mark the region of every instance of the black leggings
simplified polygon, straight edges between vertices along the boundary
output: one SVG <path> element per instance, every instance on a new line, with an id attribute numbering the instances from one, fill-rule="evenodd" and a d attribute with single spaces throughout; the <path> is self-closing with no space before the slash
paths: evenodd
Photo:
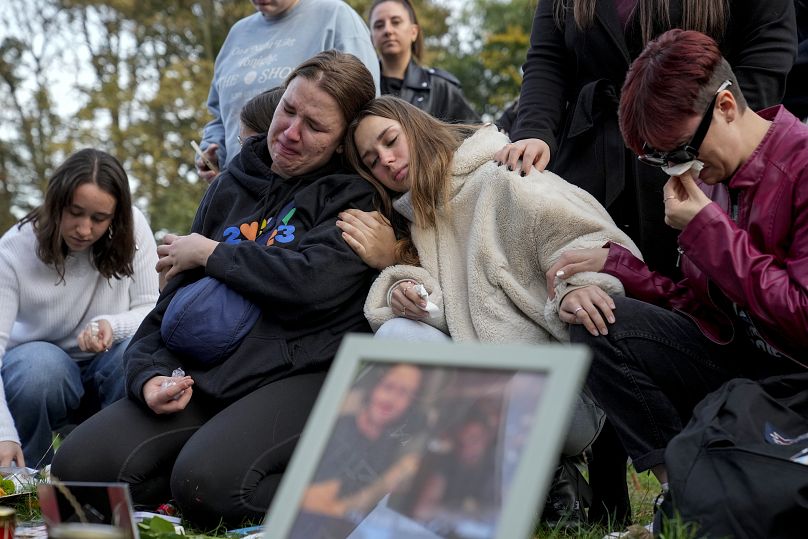
<path id="1" fill-rule="evenodd" d="M 52 464 L 52 475 L 63 481 L 125 482 L 129 484 L 135 505 L 152 506 L 174 499 L 185 518 L 198 527 L 232 526 L 263 519 L 324 380 L 325 372 L 291 377 L 263 386 L 220 411 L 206 404 L 202 398 L 193 397 L 183 412 L 159 417 L 131 400 L 124 399 L 106 408 L 76 428 L 66 439 L 57 452 Z"/>

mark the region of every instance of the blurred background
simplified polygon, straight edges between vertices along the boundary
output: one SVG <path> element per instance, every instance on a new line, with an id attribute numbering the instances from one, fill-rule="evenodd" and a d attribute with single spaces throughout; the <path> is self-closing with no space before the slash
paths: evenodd
<path id="1" fill-rule="evenodd" d="M 5 230 L 42 200 L 42 190 L 54 168 L 72 151 L 90 145 L 118 156 L 129 174 L 137 206 L 146 214 L 156 235 L 168 230 L 186 233 L 207 184 L 196 176 L 190 140 L 198 140 L 210 116 L 205 106 L 216 55 L 232 23 L 256 10 L 248 0 L 2 0 L 0 14 L 0 232 Z M 423 64 L 448 70 L 461 80 L 465 96 L 486 121 L 493 121 L 518 94 L 536 0 L 413 0 L 426 40 L 427 53 Z M 370 0 L 346 0 L 365 20 Z"/>

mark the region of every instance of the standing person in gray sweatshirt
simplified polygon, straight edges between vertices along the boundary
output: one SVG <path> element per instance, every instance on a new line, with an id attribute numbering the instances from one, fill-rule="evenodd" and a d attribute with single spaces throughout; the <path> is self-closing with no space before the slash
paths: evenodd
<path id="1" fill-rule="evenodd" d="M 335 49 L 356 55 L 371 72 L 378 91 L 379 85 L 379 65 L 367 26 L 358 14 L 342 0 L 251 0 L 257 12 L 238 21 L 230 30 L 217 56 L 207 106 L 214 118 L 205 126 L 200 146 L 205 156 L 216 169 L 210 168 L 198 157 L 195 164 L 200 177 L 210 183 L 238 152 L 239 116 L 242 106 L 252 97 L 263 91 L 280 85 L 296 66 L 321 51 Z"/>

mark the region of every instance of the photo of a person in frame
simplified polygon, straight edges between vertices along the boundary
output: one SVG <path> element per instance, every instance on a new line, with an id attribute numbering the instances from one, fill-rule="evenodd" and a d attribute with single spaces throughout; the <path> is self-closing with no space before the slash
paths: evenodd
<path id="1" fill-rule="evenodd" d="M 425 420 L 416 402 L 422 386 L 423 374 L 418 366 L 404 364 L 386 366 L 375 366 L 355 384 L 357 390 L 366 387 L 357 410 L 353 413 L 344 413 L 336 422 L 331 436 L 310 485 L 305 492 L 301 506 L 302 512 L 292 531 L 291 537 L 314 537 L 318 528 L 328 529 L 328 538 L 341 533 L 348 534 L 378 502 L 404 481 L 411 477 L 418 464 L 419 440 L 423 440 Z M 344 404 L 343 409 L 351 409 L 350 396 Z"/>
<path id="2" fill-rule="evenodd" d="M 413 518 L 421 522 L 432 522 L 441 512 L 448 511 L 456 515 L 475 515 L 499 502 L 499 483 L 494 452 L 496 432 L 494 427 L 480 412 L 472 412 L 462 423 L 452 429 L 444 451 L 434 454 L 430 460 L 424 459 L 425 476 L 416 490 L 414 506 L 411 511 Z"/>
<path id="3" fill-rule="evenodd" d="M 288 537 L 292 539 L 375 539 L 381 537 L 406 537 L 410 539 L 464 539 L 493 537 L 499 527 L 503 504 L 524 453 L 526 438 L 541 403 L 546 376 L 542 373 L 451 367 L 431 367 L 397 363 L 373 364 L 363 369 L 341 400 L 337 417 L 328 429 L 330 434 L 300 503 L 300 511 Z"/>
<path id="4" fill-rule="evenodd" d="M 455 372 L 431 406 L 437 420 L 424 447 L 419 468 L 411 482 L 390 497 L 389 507 L 439 537 L 456 539 L 494 536 L 498 527 L 504 500 L 511 484 L 526 441 L 525 435 L 537 412 L 543 392 L 543 375 L 534 373 L 488 372 L 475 369 L 466 369 L 462 372 Z"/>

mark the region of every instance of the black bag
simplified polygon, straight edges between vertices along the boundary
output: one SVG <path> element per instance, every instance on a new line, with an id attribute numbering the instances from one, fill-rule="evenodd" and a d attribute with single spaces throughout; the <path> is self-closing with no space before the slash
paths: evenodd
<path id="1" fill-rule="evenodd" d="M 808 372 L 795 375 L 777 376 L 759 382 L 735 378 L 704 398 L 694 410 L 693 417 L 687 426 L 669 442 L 665 455 L 670 490 L 660 509 L 669 518 L 677 511 L 685 522 L 695 522 L 699 527 L 699 537 L 774 538 L 808 537 Z"/>

